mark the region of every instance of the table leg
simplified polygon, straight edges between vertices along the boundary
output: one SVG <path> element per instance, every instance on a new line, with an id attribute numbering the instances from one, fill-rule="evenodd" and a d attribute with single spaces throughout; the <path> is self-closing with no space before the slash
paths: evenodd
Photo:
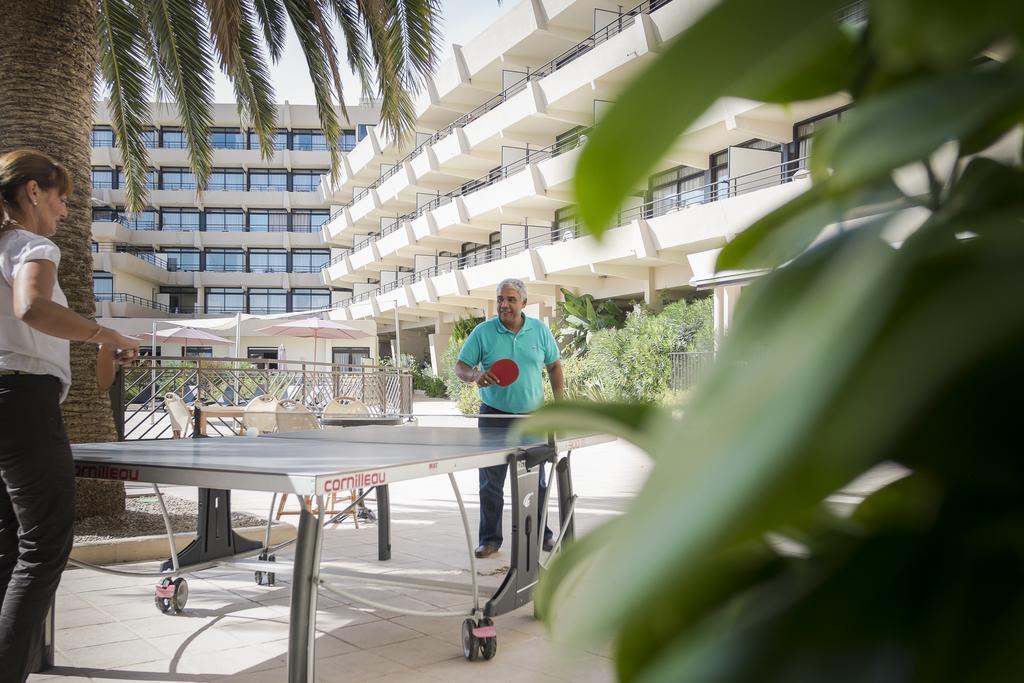
<path id="1" fill-rule="evenodd" d="M 304 509 L 300 514 L 293 570 L 290 612 L 287 677 L 288 683 L 310 683 L 315 680 L 315 629 L 319 576 L 319 566 L 322 541 L 322 529 L 324 502 L 322 496 L 317 496 L 317 516 Z"/>
<path id="2" fill-rule="evenodd" d="M 386 561 L 391 559 L 390 516 L 390 506 L 389 487 L 386 485 L 376 486 L 377 516 L 378 538 L 378 557 L 379 561 Z"/>

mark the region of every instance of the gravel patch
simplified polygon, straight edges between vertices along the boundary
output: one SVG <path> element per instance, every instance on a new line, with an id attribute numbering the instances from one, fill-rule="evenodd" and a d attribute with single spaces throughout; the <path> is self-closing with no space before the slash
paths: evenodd
<path id="1" fill-rule="evenodd" d="M 163 518 L 155 495 L 130 496 L 126 500 L 126 511 L 117 515 L 92 517 L 76 521 L 74 527 L 74 543 L 84 543 L 115 539 L 162 534 L 166 533 Z M 195 532 L 198 518 L 198 501 L 164 494 L 164 499 L 173 532 Z M 265 525 L 267 520 L 258 516 L 239 512 L 232 512 L 233 527 L 244 527 Z"/>

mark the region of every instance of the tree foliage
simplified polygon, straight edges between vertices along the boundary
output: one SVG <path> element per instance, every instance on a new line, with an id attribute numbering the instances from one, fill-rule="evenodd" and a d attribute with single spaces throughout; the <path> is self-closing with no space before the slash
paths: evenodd
<path id="1" fill-rule="evenodd" d="M 541 610 L 558 636 L 587 641 L 613 636 L 619 675 L 626 681 L 1003 681 L 1024 665 L 1024 474 L 1015 419 L 1024 372 L 1024 195 L 1020 126 L 1024 116 L 1024 4 L 944 0 L 879 0 L 850 11 L 834 0 L 722 0 L 664 51 L 624 92 L 598 123 L 582 153 L 577 178 L 579 214 L 597 234 L 643 175 L 710 104 L 727 95 L 785 104 L 841 91 L 851 94 L 855 106 L 841 124 L 817 135 L 811 150 L 812 189 L 757 221 L 722 250 L 718 269 L 768 268 L 772 272 L 747 288 L 717 362 L 697 389 L 680 421 L 657 409 L 637 411 L 630 405 L 554 406 L 536 417 L 536 428 L 597 425 L 639 443 L 654 459 L 655 471 L 626 514 L 585 537 L 560 556 L 541 582 Z M 850 518 L 838 515 L 825 499 L 854 479 L 887 462 L 904 466 L 906 475 L 869 496 Z M 827 232 L 826 225 L 852 218 L 857 229 Z M 893 247 L 893 228 L 921 216 Z M 783 536 L 796 553 L 768 540 Z"/>
<path id="2" fill-rule="evenodd" d="M 608 300 L 597 302 L 592 294 L 576 295 L 564 288 L 560 288 L 564 299 L 557 306 L 557 321 L 555 325 L 554 333 L 563 355 L 580 356 L 586 353 L 593 335 L 600 330 L 615 328 L 621 325 L 624 319 L 624 313 L 614 301 Z"/>
<path id="3" fill-rule="evenodd" d="M 400 141 L 411 134 L 414 116 L 412 100 L 435 66 L 440 34 L 437 18 L 440 6 L 438 0 L 399 0 L 384 3 L 353 0 L 98 0 L 97 29 L 100 43 L 97 82 L 110 93 L 110 113 L 117 144 L 122 150 L 128 211 L 140 211 L 146 206 L 146 175 L 150 165 L 143 135 L 151 125 L 149 100 L 165 98 L 176 106 L 184 133 L 189 161 L 200 189 L 205 185 L 213 163 L 213 148 L 208 135 L 212 121 L 214 68 L 219 68 L 233 84 L 241 128 L 253 128 L 265 160 L 273 157 L 277 107 L 267 61 L 277 62 L 281 58 L 287 28 L 294 30 L 308 67 L 322 129 L 328 141 L 333 178 L 340 170 L 339 136 L 342 130 L 338 110 L 347 118 L 342 89 L 336 32 L 340 31 L 349 68 L 360 78 L 364 94 L 377 93 L 381 96 L 381 124 L 384 135 Z"/>

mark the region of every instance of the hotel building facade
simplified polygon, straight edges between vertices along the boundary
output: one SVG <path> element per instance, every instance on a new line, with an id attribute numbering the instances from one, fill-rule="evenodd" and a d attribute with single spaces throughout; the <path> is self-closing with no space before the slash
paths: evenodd
<path id="1" fill-rule="evenodd" d="M 366 357 L 388 348 L 399 326 L 402 351 L 438 365 L 455 319 L 494 314 L 494 286 L 506 277 L 522 278 L 529 287 L 529 315 L 551 317 L 564 289 L 601 298 L 634 299 L 656 306 L 666 291 L 678 297 L 709 290 L 713 293 L 716 332 L 726 333 L 739 292 L 750 274 L 714 274 L 713 267 L 719 248 L 755 219 L 808 189 L 805 162 L 814 130 L 839 120 L 850 101 L 842 95 L 785 107 L 739 98 L 718 100 L 667 152 L 645 185 L 638 186 L 601 243 L 577 229 L 571 187 L 575 165 L 588 130 L 628 82 L 710 6 L 709 0 L 650 0 L 630 8 L 587 0 L 522 0 L 466 45 L 452 45 L 416 103 L 416 134 L 400 144 L 379 134 L 372 108 L 350 108 L 354 129 L 343 140 L 343 165 L 337 183 L 326 176 L 327 152 L 307 148 L 324 142 L 316 129 L 314 108 L 282 107 L 279 155 L 267 164 L 237 125 L 215 131 L 216 169 L 199 203 L 192 190 L 174 118 L 155 116 L 151 212 L 131 218 L 119 213 L 118 157 L 100 113 L 94 133 L 94 234 L 99 312 L 121 330 L 146 331 L 149 319 L 188 314 L 208 316 L 327 309 L 330 317 L 367 330 Z M 249 355 L 270 354 L 258 337 L 245 338 Z M 347 342 L 332 358 L 347 363 L 355 346 Z M 231 120 L 235 107 L 218 106 L 218 122 Z"/>

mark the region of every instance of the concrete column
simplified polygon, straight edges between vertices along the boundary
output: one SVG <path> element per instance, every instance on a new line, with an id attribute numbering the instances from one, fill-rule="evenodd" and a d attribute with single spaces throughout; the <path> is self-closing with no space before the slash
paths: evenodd
<path id="1" fill-rule="evenodd" d="M 648 310 L 652 313 L 657 313 L 661 312 L 662 308 L 661 298 L 658 294 L 655 279 L 655 272 L 653 268 L 647 268 L 647 279 L 643 287 L 644 301 Z"/>
<path id="2" fill-rule="evenodd" d="M 442 359 L 451 337 L 452 327 L 452 323 L 444 322 L 438 317 L 435 327 L 435 332 L 428 334 L 429 351 L 432 369 L 435 375 L 441 376 L 448 370 L 442 366 Z"/>
<path id="3" fill-rule="evenodd" d="M 715 346 L 717 351 L 718 346 L 728 332 L 731 326 L 736 306 L 742 289 L 741 285 L 723 285 L 715 288 L 713 294 L 713 314 Z"/>

